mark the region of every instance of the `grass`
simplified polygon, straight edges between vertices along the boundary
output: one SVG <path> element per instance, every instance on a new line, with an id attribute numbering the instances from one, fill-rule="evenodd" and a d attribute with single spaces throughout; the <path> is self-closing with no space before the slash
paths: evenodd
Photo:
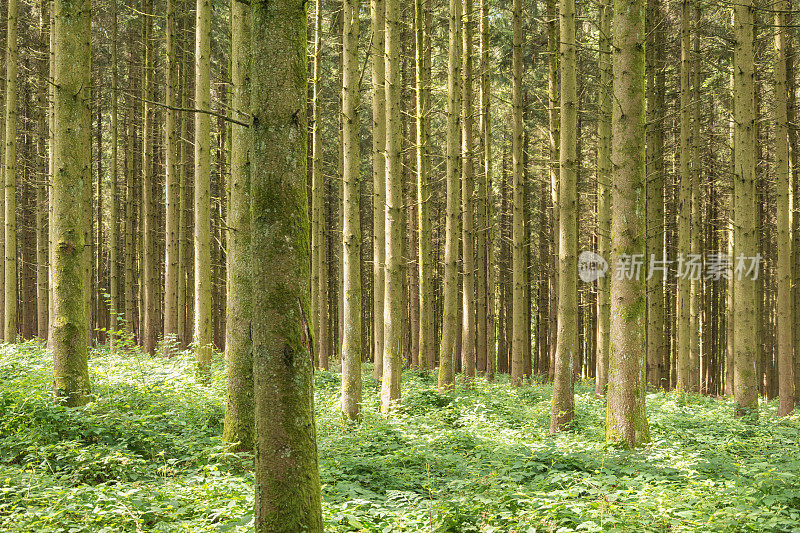
<path id="1" fill-rule="evenodd" d="M 363 418 L 360 423 L 345 423 L 337 414 L 339 374 L 317 372 L 315 401 L 326 531 L 412 532 L 657 531 L 800 531 L 800 415 L 777 419 L 774 403 L 762 404 L 758 423 L 734 419 L 731 401 L 674 393 L 650 393 L 647 398 L 652 444 L 632 452 L 604 445 L 604 403 L 593 398 L 591 382 L 576 385 L 576 424 L 572 431 L 549 437 L 550 387 L 537 384 L 513 390 L 502 376 L 495 384 L 479 380 L 473 389 L 439 394 L 432 376 L 413 371 L 403 373 L 403 404 L 388 420 L 379 415 L 378 385 L 365 365 Z M 225 384 L 223 365 L 217 360 L 210 386 L 194 380 L 194 360 L 186 353 L 167 360 L 134 353 L 111 355 L 102 349 L 93 351 L 90 362 L 95 400 L 84 408 L 68 410 L 51 403 L 51 357 L 36 343 L 0 347 L 0 530 L 12 532 L 249 531 L 252 527 L 253 480 L 249 458 L 226 453 L 221 441 Z"/>

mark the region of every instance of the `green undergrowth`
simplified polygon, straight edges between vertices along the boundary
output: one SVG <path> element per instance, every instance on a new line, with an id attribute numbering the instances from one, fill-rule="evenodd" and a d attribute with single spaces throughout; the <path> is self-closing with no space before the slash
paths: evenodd
<path id="1" fill-rule="evenodd" d="M 763 405 L 757 423 L 734 419 L 731 401 L 688 395 L 650 393 L 647 398 L 652 441 L 644 450 L 628 451 L 604 445 L 604 402 L 593 398 L 591 382 L 578 384 L 576 394 L 577 417 L 572 431 L 549 437 L 550 387 L 536 384 L 512 390 L 503 376 L 492 384 L 479 379 L 472 389 L 439 394 L 433 376 L 410 370 L 403 374 L 403 401 L 389 419 L 380 416 L 376 382 L 365 365 L 363 419 L 358 423 L 344 422 L 337 413 L 339 374 L 317 371 L 315 393 L 325 531 L 413 532 L 656 531 L 800 531 L 800 415 L 778 420 L 773 403 Z M 208 531 L 249 531 L 252 527 L 253 480 L 250 457 L 226 453 L 221 441 L 225 387 L 223 364 L 217 359 L 209 385 L 196 380 L 192 356 L 184 353 L 171 358 L 151 358 L 135 352 L 112 355 L 103 349 L 92 351 L 90 362 L 94 399 L 86 408 L 66 409 L 54 405 L 50 397 L 52 359 L 38 344 L 0 347 L 0 531 L 27 532 Z"/>

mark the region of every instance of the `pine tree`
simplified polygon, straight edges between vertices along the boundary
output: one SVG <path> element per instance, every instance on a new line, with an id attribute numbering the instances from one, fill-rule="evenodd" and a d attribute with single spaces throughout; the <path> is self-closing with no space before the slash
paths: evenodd
<path id="1" fill-rule="evenodd" d="M 251 230 L 252 329 L 255 393 L 256 445 L 255 474 L 255 532 L 261 533 L 323 532 L 313 399 L 313 366 L 306 310 L 309 302 L 309 229 L 306 185 L 307 113 L 306 3 L 299 0 L 256 1 L 250 3 L 252 12 L 251 109 Z M 275 76 L 276 72 L 284 73 L 289 77 Z"/>
<path id="2" fill-rule="evenodd" d="M 371 0 L 371 25 L 372 31 L 371 46 L 372 74 L 372 152 L 373 174 L 373 305 L 374 363 L 373 376 L 379 381 L 383 375 L 384 339 L 384 329 L 386 234 L 387 207 L 386 203 L 387 179 L 386 171 L 387 113 L 386 103 L 387 89 L 385 85 L 386 70 L 385 53 L 386 0 Z"/>
<path id="3" fill-rule="evenodd" d="M 11 343 L 17 342 L 17 267 L 16 190 L 17 174 L 16 170 L 17 102 L 17 49 L 17 0 L 9 0 L 7 8 L 7 35 L 5 64 L 6 68 L 5 133 L 5 145 L 4 160 L 5 172 L 4 203 L 5 215 L 4 219 L 5 235 L 4 269 L 5 273 L 4 300 L 5 309 L 4 316 L 4 341 Z"/>
<path id="4" fill-rule="evenodd" d="M 613 59 L 614 97 L 612 124 L 612 159 L 614 166 L 612 184 L 612 264 L 645 252 L 645 211 L 644 206 L 646 182 L 645 171 L 645 101 L 644 96 L 645 74 L 645 61 L 644 0 L 615 0 L 614 10 Z M 645 407 L 646 346 L 645 341 L 645 287 L 641 273 L 630 276 L 613 276 L 611 282 L 611 335 L 606 420 L 606 441 L 622 443 L 628 447 L 634 447 L 650 440 Z"/>
<path id="5" fill-rule="evenodd" d="M 88 0 L 55 0 L 53 7 L 55 20 L 51 35 L 54 46 L 53 77 L 54 84 L 53 179 L 53 263 L 54 315 L 59 319 L 52 322 L 55 398 L 67 406 L 80 406 L 88 402 L 90 390 L 86 340 L 87 320 L 85 304 L 86 286 L 84 268 L 85 228 L 91 215 L 84 210 L 84 202 L 74 200 L 84 197 L 84 189 L 91 187 L 90 146 L 90 54 L 89 41 L 86 37 L 90 31 L 91 10 Z"/>

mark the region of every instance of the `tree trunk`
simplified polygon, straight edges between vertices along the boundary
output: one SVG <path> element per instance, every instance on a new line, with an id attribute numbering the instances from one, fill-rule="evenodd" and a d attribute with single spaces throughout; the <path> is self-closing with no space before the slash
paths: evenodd
<path id="1" fill-rule="evenodd" d="M 40 44 L 39 42 L 41 56 L 38 66 L 41 82 L 37 92 L 38 108 L 38 133 L 37 146 L 38 162 L 37 167 L 39 179 L 36 189 L 36 201 L 37 271 L 36 292 L 38 337 L 42 340 L 48 339 L 49 327 L 49 306 L 50 302 L 49 275 L 49 220 L 48 211 L 49 207 L 48 196 L 49 184 L 48 161 L 48 140 L 49 136 L 47 119 L 48 111 L 48 53 L 50 25 L 50 0 L 42 0 L 40 4 Z"/>
<path id="2" fill-rule="evenodd" d="M 433 261 L 432 250 L 433 240 L 431 216 L 431 189 L 429 181 L 430 161 L 428 153 L 429 131 L 429 81 L 425 64 L 425 49 L 428 38 L 424 0 L 415 0 L 415 14 L 414 19 L 415 39 L 416 97 L 417 159 L 418 246 L 419 264 L 419 302 L 420 318 L 419 322 L 420 366 L 424 369 L 433 370 L 435 363 L 436 340 L 434 335 L 433 282 Z M 376 327 L 376 337 L 380 328 Z M 377 284 L 374 293 L 377 295 Z"/>
<path id="3" fill-rule="evenodd" d="M 306 313 L 309 301 L 308 209 L 306 187 L 307 117 L 306 4 L 298 0 L 252 1 L 252 84 L 251 97 L 252 125 L 249 129 L 252 150 L 251 205 L 252 330 L 255 392 L 256 444 L 255 479 L 255 532 L 261 533 L 323 532 L 313 399 L 313 362 L 310 350 L 310 331 Z M 199 46 L 198 58 L 207 57 L 208 48 Z M 208 16 L 202 16 L 199 28 L 207 28 Z M 198 279 L 203 273 L 201 260 L 197 270 Z M 288 78 L 275 74 L 292 73 Z"/>
<path id="4" fill-rule="evenodd" d="M 645 252 L 645 189 L 644 132 L 645 106 L 644 91 L 645 61 L 644 0 L 615 0 L 613 50 L 614 102 L 612 124 L 612 159 L 614 167 L 612 197 L 612 265 Z M 640 274 L 634 271 L 631 277 L 615 275 L 611 281 L 611 330 L 608 390 L 606 420 L 606 438 L 608 442 L 621 443 L 628 447 L 634 447 L 650 440 L 645 407 L 645 366 L 646 356 L 645 333 L 645 287 Z"/>
<path id="5" fill-rule="evenodd" d="M 448 18 L 449 24 L 447 118 L 446 141 L 446 213 L 443 288 L 443 327 L 440 350 L 438 385 L 440 389 L 448 389 L 454 387 L 454 373 L 455 359 L 461 355 L 457 351 L 457 337 L 460 333 L 458 326 L 458 275 L 460 199 L 459 174 L 460 92 L 460 42 L 461 0 L 450 0 Z"/>
<path id="6" fill-rule="evenodd" d="M 690 48 L 690 0 L 682 0 L 681 24 L 680 115 L 680 178 L 678 212 L 678 257 L 686 259 L 691 252 L 691 223 L 692 183 L 690 170 L 691 98 L 689 81 L 691 75 Z M 690 312 L 692 283 L 688 275 L 679 272 L 678 278 L 677 327 L 677 389 L 684 392 L 691 390 L 690 372 L 691 344 L 691 327 Z"/>
<path id="7" fill-rule="evenodd" d="M 734 259 L 740 256 L 754 259 L 758 252 L 755 151 L 756 141 L 756 117 L 754 75 L 754 61 L 753 0 L 743 0 L 734 6 L 734 80 L 735 162 L 734 187 Z M 734 276 L 734 392 L 737 416 L 749 414 L 758 416 L 758 382 L 755 367 L 760 340 L 756 322 L 760 319 L 756 311 L 757 280 L 743 274 Z"/>
<path id="8" fill-rule="evenodd" d="M 55 0 L 54 7 L 55 22 L 51 36 L 55 45 L 53 74 L 55 90 L 54 111 L 53 162 L 53 220 L 54 262 L 53 268 L 54 314 L 58 318 L 53 325 L 54 383 L 55 398 L 67 406 L 80 406 L 88 402 L 90 389 L 86 339 L 87 321 L 85 303 L 85 228 L 90 216 L 84 209 L 84 202 L 75 200 L 82 198 L 87 187 L 91 187 L 90 162 L 90 87 L 91 83 L 89 42 L 91 11 L 89 4 L 84 0 L 73 1 Z"/>
<path id="9" fill-rule="evenodd" d="M 574 400 L 573 369 L 578 345 L 577 322 L 577 179 L 576 168 L 578 164 L 577 145 L 577 85 L 575 31 L 575 0 L 560 0 L 560 34 L 561 110 L 560 167 L 558 204 L 559 218 L 559 247 L 558 304 L 558 330 L 554 372 L 550 432 L 554 433 L 565 429 L 571 422 L 574 416 Z"/>
<path id="10" fill-rule="evenodd" d="M 385 96 L 386 118 L 386 176 L 385 267 L 384 304 L 382 312 L 384 316 L 384 343 L 381 397 L 381 409 L 384 414 L 388 413 L 393 403 L 399 401 L 402 358 L 402 302 L 403 298 L 401 241 L 403 237 L 403 180 L 401 161 L 401 113 L 400 82 L 401 78 L 400 47 L 401 22 L 399 0 L 385 0 L 385 61 L 386 79 Z"/>
<path id="11" fill-rule="evenodd" d="M 379 381 L 383 375 L 384 335 L 385 273 L 386 238 L 386 194 L 387 190 L 386 177 L 386 156 L 385 152 L 387 139 L 386 125 L 387 117 L 386 111 L 385 62 L 385 0 L 371 0 L 371 23 L 372 31 L 371 48 L 372 70 L 372 138 L 373 186 L 373 295 L 374 363 L 373 376 Z"/>
<path id="12" fill-rule="evenodd" d="M 178 67 L 176 13 L 174 0 L 167 0 L 166 27 L 166 62 L 165 66 L 166 84 L 165 137 L 166 137 L 165 164 L 166 169 L 165 188 L 166 207 L 164 291 L 164 338 L 174 342 L 178 336 L 178 307 L 177 290 L 179 271 L 179 223 L 180 185 L 178 163 L 178 144 L 176 118 L 176 112 L 169 107 L 177 107 L 177 71 Z"/>
<path id="13" fill-rule="evenodd" d="M 611 138 L 612 92 L 611 24 L 613 16 L 613 0 L 604 0 L 600 7 L 599 54 L 600 85 L 598 99 L 598 140 L 597 155 L 598 205 L 598 254 L 606 261 L 610 260 L 611 188 Z M 607 272 L 605 276 L 598 277 L 598 300 L 597 311 L 598 315 L 596 367 L 595 372 L 595 395 L 600 397 L 606 394 L 610 333 L 610 282 L 611 272 Z"/>
<path id="14" fill-rule="evenodd" d="M 489 273 L 491 265 L 488 260 L 491 242 L 489 238 L 489 211 L 491 192 L 488 185 L 492 169 L 491 156 L 490 78 L 489 65 L 489 29 L 488 0 L 480 0 L 480 29 L 479 44 L 480 66 L 479 90 L 480 108 L 480 169 L 477 188 L 477 245 L 476 296 L 477 318 L 476 331 L 477 335 L 476 352 L 477 371 L 480 375 L 487 370 L 487 361 L 491 346 L 488 341 L 491 309 L 489 305 L 490 277 Z"/>
<path id="15" fill-rule="evenodd" d="M 344 296 L 343 315 L 341 405 L 342 415 L 350 419 L 358 418 L 361 396 L 361 301 L 362 295 L 360 265 L 361 251 L 360 210 L 360 166 L 358 105 L 360 100 L 359 89 L 358 51 L 359 29 L 359 0 L 343 0 L 343 41 L 342 116 L 343 154 L 343 286 Z"/>
<path id="16" fill-rule="evenodd" d="M 157 340 L 157 297 L 155 261 L 155 200 L 153 196 L 153 154 L 155 127 L 154 123 L 155 111 L 149 101 L 153 101 L 154 53 L 151 45 L 153 0 L 144 0 L 143 25 L 144 61 L 142 78 L 143 118 L 142 141 L 142 218 L 141 222 L 142 234 L 142 271 L 143 297 L 142 308 L 144 321 L 142 335 L 144 348 L 147 353 L 154 354 Z"/>
<path id="17" fill-rule="evenodd" d="M 513 39 L 512 44 L 512 69 L 513 73 L 512 96 L 512 119 L 513 123 L 512 138 L 512 335 L 511 358 L 511 383 L 515 386 L 521 385 L 524 373 L 524 345 L 527 340 L 527 328 L 525 322 L 525 244 L 523 173 L 523 123 L 522 80 L 523 71 L 522 62 L 522 0 L 514 0 L 512 14 Z"/>
<path id="18" fill-rule="evenodd" d="M 223 440 L 233 445 L 236 450 L 252 450 L 254 438 L 253 397 L 253 352 L 251 323 L 252 319 L 251 299 L 252 295 L 250 272 L 250 173 L 251 137 L 246 127 L 232 123 L 231 132 L 231 162 L 230 203 L 228 213 L 228 277 L 226 335 L 226 357 L 228 369 L 227 398 L 223 435 Z M 250 104 L 250 52 L 251 46 L 250 23 L 250 5 L 239 0 L 231 0 L 231 58 L 232 108 L 233 118 L 245 122 Z"/>
<path id="19" fill-rule="evenodd" d="M 781 243 L 777 248 L 777 337 L 779 389 L 780 402 L 778 410 L 778 416 L 785 416 L 794 410 L 794 360 L 792 332 L 792 253 L 791 238 L 793 199 L 790 193 L 789 134 L 787 91 L 787 16 L 788 6 L 786 0 L 778 0 L 774 7 L 775 11 L 775 47 L 776 55 L 774 71 L 775 81 L 775 150 L 776 172 L 777 214 L 777 242 Z"/>
<path id="20" fill-rule="evenodd" d="M 194 175 L 195 241 L 194 245 L 195 255 L 195 325 L 194 340 L 199 371 L 206 374 L 210 369 L 212 353 L 212 313 L 211 210 L 210 181 L 210 116 L 206 113 L 200 112 L 195 115 L 195 171 Z M 210 111 L 211 94 L 210 85 L 210 23 L 211 13 L 210 0 L 197 0 L 195 94 L 195 107 L 202 111 Z"/>
<path id="21" fill-rule="evenodd" d="M 463 224 L 462 225 L 462 259 L 463 263 L 462 274 L 462 297 L 463 303 L 462 318 L 462 370 L 465 382 L 469 382 L 474 378 L 476 369 L 475 278 L 475 255 L 474 196 L 473 118 L 472 96 L 473 92 L 472 75 L 472 46 L 473 0 L 462 0 L 462 64 L 461 73 L 462 85 L 461 100 L 462 136 L 461 140 L 462 148 L 462 187 L 461 191 Z"/>
<path id="22" fill-rule="evenodd" d="M 4 321 L 4 341 L 11 343 L 17 342 L 17 266 L 16 203 L 16 152 L 17 116 L 17 0 L 8 0 L 7 11 L 7 43 L 5 62 L 6 67 L 5 110 L 5 150 L 4 154 L 5 174 L 5 215 L 4 219 L 5 235 L 5 273 L 4 300 L 5 304 Z"/>

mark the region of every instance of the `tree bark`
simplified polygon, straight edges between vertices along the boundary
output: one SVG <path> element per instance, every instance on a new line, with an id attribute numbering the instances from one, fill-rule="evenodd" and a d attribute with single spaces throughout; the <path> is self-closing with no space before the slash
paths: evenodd
<path id="1" fill-rule="evenodd" d="M 9 343 L 14 343 L 17 339 L 17 266 L 16 205 L 16 152 L 17 118 L 17 0 L 8 0 L 7 11 L 7 35 L 5 64 L 6 68 L 5 107 L 5 145 L 4 160 L 5 170 L 4 205 L 5 213 L 4 222 L 5 234 L 4 269 L 5 273 L 4 300 L 5 309 L 4 316 L 4 340 Z"/>
<path id="2" fill-rule="evenodd" d="M 512 335 L 511 358 L 511 383 L 515 386 L 521 385 L 524 377 L 524 356 L 527 339 L 527 327 L 525 323 L 525 246 L 524 201 L 523 126 L 523 110 L 522 87 L 523 80 L 522 51 L 522 0 L 514 0 L 512 11 L 512 69 L 513 73 L 512 94 L 512 119 L 513 123 L 512 138 Z"/>
<path id="3" fill-rule="evenodd" d="M 360 209 L 360 164 L 358 107 L 360 98 L 358 60 L 359 20 L 359 0 L 343 0 L 343 66 L 342 91 L 343 179 L 343 286 L 344 296 L 343 313 L 341 411 L 344 417 L 354 419 L 358 417 L 361 398 L 361 304 L 362 294 L 360 264 L 361 252 Z"/>
<path id="4" fill-rule="evenodd" d="M 91 214 L 85 212 L 84 202 L 75 200 L 83 198 L 85 188 L 91 187 L 90 147 L 90 87 L 91 83 L 89 41 L 86 37 L 90 32 L 91 8 L 86 0 L 69 1 L 54 0 L 54 23 L 51 36 L 55 45 L 53 71 L 55 89 L 53 151 L 53 219 L 54 263 L 53 267 L 54 315 L 59 318 L 53 324 L 54 392 L 57 400 L 70 407 L 83 405 L 88 402 L 90 390 L 86 340 L 87 322 L 85 302 L 86 287 L 84 268 L 85 264 L 86 226 Z"/>
<path id="5" fill-rule="evenodd" d="M 644 0 L 615 0 L 614 7 L 613 65 L 614 91 L 612 142 L 613 183 L 612 194 L 612 265 L 645 251 L 645 149 L 645 101 L 644 97 L 645 63 Z M 645 372 L 646 350 L 645 338 L 646 302 L 645 285 L 635 271 L 632 277 L 614 275 L 611 282 L 611 335 L 606 420 L 606 438 L 608 442 L 621 443 L 628 447 L 634 447 L 650 440 L 645 405 Z"/>
<path id="6" fill-rule="evenodd" d="M 565 429 L 574 417 L 574 398 L 573 369 L 578 346 L 577 323 L 577 168 L 577 81 L 575 31 L 575 0 L 560 0 L 560 29 L 561 115 L 560 162 L 558 206 L 559 216 L 559 247 L 558 304 L 558 330 L 554 372 L 550 432 L 554 433 Z"/>
<path id="7" fill-rule="evenodd" d="M 462 66 L 461 70 L 462 88 L 461 97 L 462 136 L 461 141 L 462 187 L 461 191 L 462 205 L 462 258 L 463 264 L 462 285 L 463 315 L 462 326 L 462 370 L 465 382 L 472 380 L 476 372 L 476 328 L 475 273 L 476 265 L 475 261 L 474 194 L 473 114 L 472 97 L 473 91 L 472 74 L 473 56 L 472 47 L 473 4 L 472 0 L 462 0 Z"/>
<path id="8" fill-rule="evenodd" d="M 387 90 L 385 84 L 385 14 L 386 4 L 385 0 L 371 0 L 371 22 L 372 32 L 371 49 L 372 71 L 372 139 L 373 185 L 373 298 L 374 362 L 373 375 L 379 381 L 383 373 L 384 340 L 385 268 L 386 244 L 386 153 L 386 100 Z"/>

